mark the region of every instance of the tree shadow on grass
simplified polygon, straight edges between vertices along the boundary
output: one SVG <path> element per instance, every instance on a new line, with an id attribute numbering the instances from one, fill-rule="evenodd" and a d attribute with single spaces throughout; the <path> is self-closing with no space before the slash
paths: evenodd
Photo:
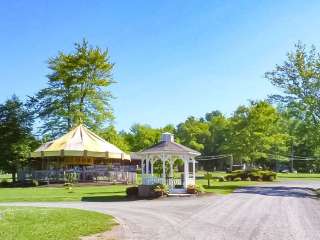
<path id="1" fill-rule="evenodd" d="M 89 195 L 105 194 L 109 194 L 107 195 L 114 194 L 120 194 L 126 192 L 124 191 L 106 191 L 102 192 L 88 192 L 84 194 Z"/>
<path id="2" fill-rule="evenodd" d="M 233 185 L 229 185 L 213 186 L 204 185 L 202 186 L 206 189 L 215 190 L 227 190 L 229 191 L 234 190 L 240 187 L 240 186 Z"/>
<path id="3" fill-rule="evenodd" d="M 108 196 L 85 196 L 81 198 L 81 201 L 88 202 L 117 202 L 132 201 L 132 199 L 130 199 L 125 196 L 110 195 Z"/>

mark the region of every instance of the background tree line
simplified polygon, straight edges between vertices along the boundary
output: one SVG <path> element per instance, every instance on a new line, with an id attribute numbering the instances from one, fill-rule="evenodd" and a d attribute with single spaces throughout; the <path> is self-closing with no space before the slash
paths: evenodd
<path id="1" fill-rule="evenodd" d="M 320 56 L 316 48 L 312 45 L 309 49 L 301 43 L 296 44 L 293 51 L 288 53 L 286 60 L 271 71 L 265 73 L 265 77 L 275 86 L 281 90 L 281 94 L 271 96 L 267 99 L 251 101 L 246 105 L 240 105 L 229 117 L 216 110 L 205 114 L 199 118 L 191 116 L 176 126 L 170 124 L 161 128 L 153 128 L 149 125 L 135 124 L 127 131 L 117 131 L 113 123 L 114 118 L 110 102 L 112 95 L 108 87 L 115 82 L 112 77 L 114 64 L 110 60 L 108 50 L 90 46 L 85 39 L 81 43 L 76 43 L 73 51 L 69 53 L 60 52 L 54 57 L 49 59 L 47 64 L 50 72 L 47 76 L 48 80 L 47 87 L 41 90 L 33 96 L 28 97 L 24 103 L 16 95 L 0 105 L 0 169 L 14 174 L 18 168 L 26 163 L 28 154 L 41 143 L 61 135 L 81 123 L 96 132 L 108 141 L 129 152 L 136 152 L 157 143 L 160 137 L 161 132 L 170 132 L 175 134 L 176 141 L 199 151 L 204 155 L 211 155 L 232 154 L 236 162 L 244 162 L 268 166 L 274 158 L 289 157 L 293 152 L 296 156 L 319 158 L 320 152 L 319 146 L 320 98 Z M 312 168 L 316 171 L 320 171 L 318 161 L 312 161 Z"/>

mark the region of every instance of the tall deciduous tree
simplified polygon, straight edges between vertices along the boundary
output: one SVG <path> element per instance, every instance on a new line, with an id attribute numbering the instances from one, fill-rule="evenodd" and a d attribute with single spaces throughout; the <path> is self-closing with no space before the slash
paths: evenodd
<path id="1" fill-rule="evenodd" d="M 100 49 L 99 47 L 91 47 L 85 39 L 80 43 L 75 43 L 75 52 L 69 53 L 65 53 L 61 52 L 55 57 L 49 59 L 48 66 L 51 72 L 48 76 L 48 86 L 37 93 L 35 97 L 31 98 L 30 105 L 35 107 L 35 112 L 44 123 L 42 127 L 43 133 L 48 133 L 55 136 L 65 132 L 74 126 L 82 122 L 94 130 L 100 130 L 104 122 L 113 120 L 112 109 L 110 105 L 110 100 L 112 96 L 108 88 L 114 81 L 112 79 L 112 70 L 114 65 L 110 63 L 108 51 Z"/>
<path id="2" fill-rule="evenodd" d="M 207 123 L 199 120 L 194 117 L 189 117 L 185 122 L 181 123 L 177 126 L 177 134 L 176 134 L 179 139 L 181 143 L 194 149 L 202 152 L 205 146 L 204 145 L 209 135 L 210 137 L 209 127 Z"/>
<path id="3" fill-rule="evenodd" d="M 129 133 L 124 134 L 125 139 L 128 143 L 130 146 L 130 150 L 134 152 L 139 151 L 146 148 L 151 146 L 159 142 L 160 134 L 161 136 L 161 131 L 158 129 L 152 128 L 151 126 L 147 125 L 138 124 L 134 124 L 130 129 Z"/>
<path id="4" fill-rule="evenodd" d="M 16 180 L 15 176 L 18 168 L 24 165 L 27 161 L 29 154 L 36 142 L 31 132 L 32 130 L 33 118 L 29 111 L 25 108 L 23 103 L 14 95 L 12 98 L 8 100 L 3 104 L 0 105 L 0 169 L 4 171 L 12 174 L 13 181 Z"/>
<path id="5" fill-rule="evenodd" d="M 130 147 L 126 140 L 123 132 L 118 133 L 116 129 L 113 125 L 111 125 L 101 131 L 99 135 L 106 140 L 111 143 L 118 147 L 122 150 L 125 151 L 129 151 L 130 149 Z"/>
<path id="6" fill-rule="evenodd" d="M 295 45 L 295 50 L 287 54 L 287 58 L 282 65 L 277 65 L 273 71 L 267 72 L 265 73 L 265 77 L 275 86 L 281 89 L 283 93 L 276 95 L 272 95 L 271 99 L 285 104 L 293 110 L 291 112 L 307 121 L 310 121 L 314 124 L 318 125 L 320 122 L 320 56 L 315 47 L 313 45 L 308 52 L 305 45 L 300 42 Z"/>
<path id="7" fill-rule="evenodd" d="M 287 135 L 279 125 L 280 115 L 274 107 L 265 101 L 259 102 L 252 102 L 249 107 L 241 106 L 236 110 L 231 120 L 231 133 L 228 147 L 230 152 L 234 154 L 237 157 L 250 163 L 253 163 L 260 159 L 267 159 L 269 154 L 271 154 L 275 145 L 278 149 L 286 147 Z"/>

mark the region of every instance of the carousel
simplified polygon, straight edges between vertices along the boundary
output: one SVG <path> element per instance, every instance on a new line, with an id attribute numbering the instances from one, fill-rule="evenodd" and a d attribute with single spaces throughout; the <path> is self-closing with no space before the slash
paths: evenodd
<path id="1" fill-rule="evenodd" d="M 65 174 L 71 172 L 76 173 L 78 181 L 97 181 L 101 180 L 105 181 L 134 183 L 136 178 L 135 174 L 136 166 L 132 166 L 130 160 L 130 156 L 112 144 L 106 141 L 91 131 L 81 124 L 63 136 L 55 140 L 43 144 L 30 155 L 30 162 L 29 166 L 19 171 L 18 176 L 19 180 L 23 181 L 32 179 L 40 181 L 57 182 L 65 181 Z"/>

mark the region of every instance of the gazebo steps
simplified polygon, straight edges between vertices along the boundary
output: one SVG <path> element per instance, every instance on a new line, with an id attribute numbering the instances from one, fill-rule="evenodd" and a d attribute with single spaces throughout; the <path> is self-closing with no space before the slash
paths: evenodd
<path id="1" fill-rule="evenodd" d="M 179 189 L 175 188 L 173 190 L 172 188 L 169 192 L 168 196 L 171 197 L 189 197 L 194 195 L 192 194 L 188 194 L 185 189 L 181 188 L 183 189 Z"/>
<path id="2" fill-rule="evenodd" d="M 186 194 L 186 190 L 182 188 L 174 188 L 169 190 L 170 194 Z"/>
<path id="3" fill-rule="evenodd" d="M 189 197 L 194 196 L 194 194 L 182 193 L 170 193 L 169 192 L 168 197 Z"/>

